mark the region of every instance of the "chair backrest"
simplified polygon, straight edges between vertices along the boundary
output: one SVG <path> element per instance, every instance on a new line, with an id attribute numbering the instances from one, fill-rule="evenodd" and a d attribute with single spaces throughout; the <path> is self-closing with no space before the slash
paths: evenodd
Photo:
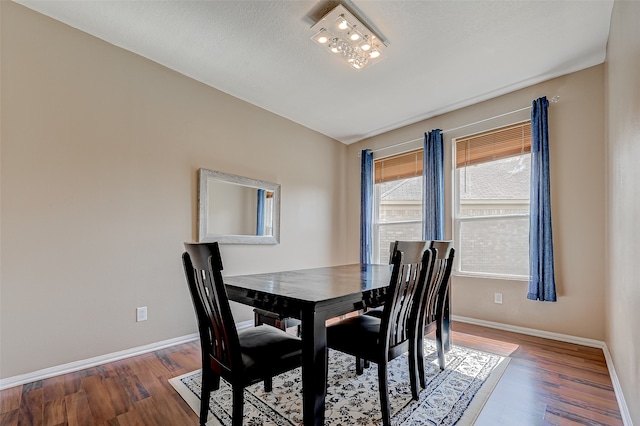
<path id="1" fill-rule="evenodd" d="M 420 250 L 420 257 L 423 251 L 431 247 L 432 241 L 405 241 L 397 240 L 390 243 L 389 260 L 389 264 L 392 264 L 394 255 L 397 250 L 400 250 L 404 252 L 406 257 L 409 252 L 413 254 Z"/>
<path id="2" fill-rule="evenodd" d="M 451 241 L 432 241 L 430 245 L 434 253 L 433 266 L 430 272 L 430 276 L 425 286 L 425 293 L 421 304 L 422 311 L 420 315 L 422 319 L 422 324 L 427 325 L 436 320 L 436 313 L 444 308 L 444 304 L 448 291 L 455 250 Z"/>
<path id="3" fill-rule="evenodd" d="M 432 249 L 425 250 L 424 242 L 398 242 L 398 245 L 394 251 L 392 263 L 393 267 L 391 279 L 381 319 L 381 332 L 385 341 L 385 353 L 391 354 L 390 359 L 398 355 L 393 353 L 395 347 L 401 348 L 414 334 L 420 312 L 420 300 L 432 261 Z"/>
<path id="4" fill-rule="evenodd" d="M 219 374 L 231 372 L 236 365 L 240 367 L 242 363 L 238 336 L 221 272 L 223 268 L 218 243 L 184 243 L 186 251 L 183 255 L 183 262 L 186 276 L 196 313 L 198 323 L 201 345 L 203 363 L 213 360 L 215 365 L 211 367 Z"/>

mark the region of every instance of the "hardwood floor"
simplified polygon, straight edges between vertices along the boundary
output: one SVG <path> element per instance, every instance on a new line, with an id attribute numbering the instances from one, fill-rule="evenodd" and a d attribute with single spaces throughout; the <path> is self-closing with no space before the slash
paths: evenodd
<path id="1" fill-rule="evenodd" d="M 171 386 L 168 379 L 199 368 L 200 358 L 199 342 L 192 342 L 80 371 L 0 391 L 0 425 L 102 425 L 117 426 L 140 425 L 198 425 L 198 418 Z M 623 425 L 602 351 L 597 349 L 460 323 L 453 323 L 453 340 L 455 344 L 512 357 L 511 362 L 478 419 L 475 426 L 502 425 L 518 426 L 539 425 Z"/>
<path id="2" fill-rule="evenodd" d="M 602 350 L 583 346 L 460 323 L 454 323 L 454 343 L 512 357 L 509 365 L 474 426 L 486 426 L 515 425 L 522 426 L 557 425 L 623 425 L 622 419 Z"/>

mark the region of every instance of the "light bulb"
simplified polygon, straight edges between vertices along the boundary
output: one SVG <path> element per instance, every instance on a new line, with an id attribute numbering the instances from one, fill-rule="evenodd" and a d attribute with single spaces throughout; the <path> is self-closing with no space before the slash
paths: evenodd
<path id="1" fill-rule="evenodd" d="M 359 39 L 360 38 L 358 34 L 357 33 L 353 33 L 350 37 L 351 40 L 355 41 Z"/>
<path id="2" fill-rule="evenodd" d="M 361 49 L 366 52 L 367 51 L 371 48 L 371 45 L 369 41 L 369 37 L 368 35 L 364 35 L 362 44 L 360 46 Z"/>
<path id="3" fill-rule="evenodd" d="M 348 24 L 346 20 L 344 19 L 343 18 L 338 26 L 338 27 L 343 30 L 348 28 Z"/>
<path id="4" fill-rule="evenodd" d="M 325 36 L 323 35 L 319 37 L 318 37 L 317 41 L 322 44 L 326 43 L 328 40 L 329 39 Z"/>
<path id="5" fill-rule="evenodd" d="M 369 55 L 372 58 L 376 58 L 380 56 L 380 51 L 376 49 L 376 50 L 371 51 Z"/>

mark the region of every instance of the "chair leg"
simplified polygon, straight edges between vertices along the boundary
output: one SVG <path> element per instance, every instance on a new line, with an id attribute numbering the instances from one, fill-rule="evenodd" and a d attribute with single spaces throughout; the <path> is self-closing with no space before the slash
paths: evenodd
<path id="1" fill-rule="evenodd" d="M 216 391 L 219 390 L 220 386 L 220 376 L 214 373 L 212 373 L 211 384 L 211 389 L 212 391 Z"/>
<path id="2" fill-rule="evenodd" d="M 244 388 L 240 385 L 233 386 L 232 407 L 232 426 L 242 426 L 243 422 L 243 414 L 244 392 Z"/>
<path id="3" fill-rule="evenodd" d="M 273 384 L 272 377 L 270 377 L 264 380 L 264 391 L 267 392 L 271 392 L 272 390 Z"/>
<path id="4" fill-rule="evenodd" d="M 360 357 L 356 357 L 356 374 L 358 375 L 362 375 L 363 373 L 365 361 L 361 358 Z"/>
<path id="5" fill-rule="evenodd" d="M 410 377 L 410 382 L 412 394 L 412 398 L 415 400 L 419 400 L 418 377 L 418 369 L 419 361 L 417 358 L 416 338 L 410 341 L 409 350 L 408 365 Z"/>
<path id="6" fill-rule="evenodd" d="M 211 370 L 205 369 L 203 368 L 202 374 L 201 391 L 200 400 L 201 398 L 200 409 L 200 415 L 199 417 L 201 425 L 205 425 L 207 421 L 209 410 L 209 404 L 211 392 L 215 384 L 217 377 L 219 385 L 219 377 L 214 374 Z"/>
<path id="7" fill-rule="evenodd" d="M 383 426 L 390 426 L 390 405 L 388 393 L 387 365 L 386 361 L 378 363 L 378 370 L 379 388 L 382 418 L 383 422 Z"/>
<path id="8" fill-rule="evenodd" d="M 450 331 L 451 327 L 450 318 L 450 288 L 447 289 L 446 295 L 442 304 L 443 309 L 440 313 L 440 319 L 439 323 L 442 335 L 441 339 L 443 343 L 443 349 L 446 353 L 450 350 L 451 342 L 451 335 Z"/>
<path id="9" fill-rule="evenodd" d="M 421 388 L 426 388 L 425 370 L 424 363 L 424 328 L 417 334 L 418 336 L 416 343 L 416 348 L 417 352 L 416 357 L 418 376 Z"/>
<path id="10" fill-rule="evenodd" d="M 438 361 L 440 369 L 443 370 L 446 368 L 445 354 L 445 350 L 446 342 L 443 341 L 443 327 L 442 320 L 437 322 L 436 333 L 436 342 Z"/>

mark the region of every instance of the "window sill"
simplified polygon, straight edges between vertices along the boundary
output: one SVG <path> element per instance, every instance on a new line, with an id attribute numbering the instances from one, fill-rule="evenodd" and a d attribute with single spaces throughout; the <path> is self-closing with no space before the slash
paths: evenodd
<path id="1" fill-rule="evenodd" d="M 481 279 L 500 280 L 511 281 L 528 282 L 530 277 L 508 275 L 488 274 L 477 273 L 463 272 L 455 272 L 455 271 L 451 274 L 456 277 L 473 278 Z"/>

